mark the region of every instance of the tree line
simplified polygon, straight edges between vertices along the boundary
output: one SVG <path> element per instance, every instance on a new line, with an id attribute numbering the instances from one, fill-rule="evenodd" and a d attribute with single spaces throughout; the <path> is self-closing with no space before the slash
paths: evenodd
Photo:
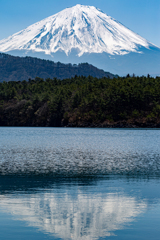
<path id="1" fill-rule="evenodd" d="M 119 77 L 111 79 L 104 77 L 99 79 L 91 76 L 86 77 L 82 76 L 75 76 L 75 77 L 62 80 L 58 80 L 57 78 L 51 79 L 49 78 L 45 80 L 41 78 L 30 79 L 27 81 L 13 81 L 0 83 L 0 125 L 3 126 L 108 126 L 106 127 L 113 126 L 117 123 L 123 123 L 127 126 L 132 125 L 141 127 L 146 126 L 159 126 L 160 122 L 160 77 L 153 78 L 148 75 L 147 77 L 143 76 L 139 77 L 127 75 L 126 77 Z"/>

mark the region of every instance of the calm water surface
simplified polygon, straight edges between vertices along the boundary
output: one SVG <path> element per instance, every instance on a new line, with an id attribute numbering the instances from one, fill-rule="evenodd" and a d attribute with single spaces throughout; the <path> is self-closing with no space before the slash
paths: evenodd
<path id="1" fill-rule="evenodd" d="M 102 129 L 50 128 L 9 128 L 0 127 L 0 227 L 1 239 L 73 239 L 77 240 L 108 239 L 118 240 L 125 239 L 155 239 L 159 240 L 160 232 L 160 130 Z"/>

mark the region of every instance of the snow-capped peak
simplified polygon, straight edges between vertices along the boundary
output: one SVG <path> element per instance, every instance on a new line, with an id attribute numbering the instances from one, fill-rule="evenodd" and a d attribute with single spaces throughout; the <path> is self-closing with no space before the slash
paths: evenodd
<path id="1" fill-rule="evenodd" d="M 100 53 L 105 52 L 112 55 L 116 54 L 121 55 L 126 54 L 130 52 L 137 52 L 139 47 L 149 48 L 150 44 L 149 42 L 137 34 L 136 34 L 109 16 L 93 6 L 86 6 L 78 4 L 75 7 L 67 8 L 60 12 L 43 20 L 38 22 L 15 34 L 7 38 L 0 41 L 0 52 L 7 52 L 15 50 L 30 50 L 38 52 L 44 52 L 47 54 L 51 54 L 60 51 L 64 51 L 67 55 L 74 49 L 78 50 L 78 55 L 81 56 L 85 53 Z"/>

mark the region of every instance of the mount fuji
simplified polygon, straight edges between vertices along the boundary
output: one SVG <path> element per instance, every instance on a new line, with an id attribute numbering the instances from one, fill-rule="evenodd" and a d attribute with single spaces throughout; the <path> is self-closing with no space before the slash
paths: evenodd
<path id="1" fill-rule="evenodd" d="M 65 63 L 76 63 L 87 62 L 112 73 L 122 75 L 130 74 L 143 75 L 149 74 L 155 76 L 160 74 L 160 48 L 151 43 L 137 34 L 130 30 L 120 23 L 100 10 L 92 6 L 84 6 L 79 4 L 71 8 L 68 8 L 56 14 L 36 23 L 17 33 L 7 38 L 0 41 L 0 51 L 19 56 L 32 56 L 57 61 L 61 61 Z"/>

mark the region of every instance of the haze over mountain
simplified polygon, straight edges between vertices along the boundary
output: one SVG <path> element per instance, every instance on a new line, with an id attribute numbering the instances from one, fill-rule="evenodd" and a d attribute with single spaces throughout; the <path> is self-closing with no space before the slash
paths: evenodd
<path id="1" fill-rule="evenodd" d="M 93 6 L 84 6 L 79 4 L 71 8 L 68 8 L 58 13 L 32 25 L 21 31 L 7 38 L 0 41 L 0 51 L 22 56 L 37 56 L 56 61 L 59 61 L 75 63 L 88 62 L 96 66 L 105 70 L 122 75 L 127 73 L 144 74 L 150 73 L 152 75 L 160 75 L 160 49 L 153 44 L 127 28 L 117 21 Z"/>

